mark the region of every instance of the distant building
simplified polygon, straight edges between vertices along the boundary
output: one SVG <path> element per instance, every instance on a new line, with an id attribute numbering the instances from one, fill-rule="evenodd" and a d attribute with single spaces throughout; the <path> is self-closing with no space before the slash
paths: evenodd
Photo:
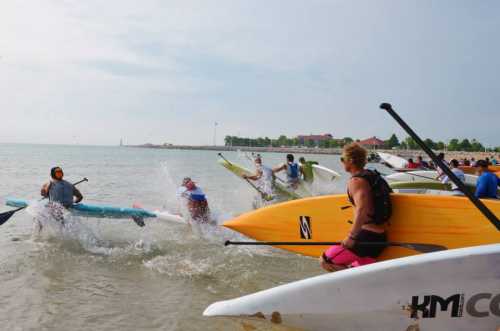
<path id="1" fill-rule="evenodd" d="M 370 149 L 374 149 L 381 148 L 385 146 L 385 141 L 382 140 L 377 138 L 378 137 L 373 136 L 373 137 L 363 140 L 362 140 L 357 143 L 364 147 Z"/>
<path id="2" fill-rule="evenodd" d="M 322 141 L 329 141 L 333 139 L 333 138 L 332 134 L 324 134 L 320 135 L 300 135 L 297 137 L 299 144 L 304 145 L 312 141 L 316 145 L 320 145 L 318 144 Z"/>

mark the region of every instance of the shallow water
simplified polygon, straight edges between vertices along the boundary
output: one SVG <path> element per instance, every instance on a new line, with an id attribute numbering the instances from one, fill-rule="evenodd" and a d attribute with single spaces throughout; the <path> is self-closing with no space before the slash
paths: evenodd
<path id="1" fill-rule="evenodd" d="M 202 317 L 203 310 L 213 302 L 239 296 L 322 273 L 315 260 L 270 248 L 242 247 L 223 247 L 224 240 L 239 236 L 226 229 L 202 228 L 200 232 L 181 224 L 168 224 L 151 221 L 142 229 L 130 220 L 91 219 L 72 217 L 64 228 L 48 219 L 40 235 L 33 231 L 33 216 L 24 211 L 18 213 L 0 228 L 0 325 L 6 330 L 241 330 L 241 323 L 224 319 L 210 319 Z M 11 197 L 37 199 L 41 184 L 48 179 L 49 169 L 56 164 L 64 167 L 66 179 L 75 182 L 86 176 L 90 182 L 79 185 L 86 202 L 129 206 L 137 202 L 150 209 L 180 210 L 175 194 L 176 187 L 184 176 L 191 176 L 207 193 L 211 207 L 220 222 L 251 209 L 254 193 L 248 185 L 217 164 L 217 152 L 160 150 L 119 147 L 52 146 L 35 145 L 0 145 L 0 159 L 2 166 L 2 179 L 0 183 L 0 198 Z M 338 156 L 306 156 L 342 173 Z M 285 154 L 263 154 L 265 164 L 275 165 L 284 159 Z M 248 165 L 248 160 L 237 153 L 224 153 L 228 159 Z M 344 190 L 345 177 L 338 184 L 339 193 Z"/>

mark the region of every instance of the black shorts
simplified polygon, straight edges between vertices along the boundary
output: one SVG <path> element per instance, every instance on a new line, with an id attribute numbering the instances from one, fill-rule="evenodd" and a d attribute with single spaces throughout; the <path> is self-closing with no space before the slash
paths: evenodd
<path id="1" fill-rule="evenodd" d="M 385 232 L 381 233 L 378 233 L 362 229 L 355 238 L 355 242 L 354 247 L 350 250 L 359 257 L 368 257 L 377 258 L 387 246 L 385 245 L 376 245 L 372 246 L 368 245 L 360 245 L 356 243 L 361 242 L 387 242 L 387 235 Z"/>

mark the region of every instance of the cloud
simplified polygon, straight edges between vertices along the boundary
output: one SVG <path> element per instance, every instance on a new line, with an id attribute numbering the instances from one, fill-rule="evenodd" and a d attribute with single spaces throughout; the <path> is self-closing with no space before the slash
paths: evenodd
<path id="1" fill-rule="evenodd" d="M 219 122 L 220 143 L 223 134 L 268 135 L 331 132 L 336 136 L 388 136 L 393 132 L 402 133 L 392 121 L 376 108 L 381 101 L 391 101 L 425 138 L 448 139 L 455 136 L 477 138 L 489 144 L 498 145 L 495 133 L 500 114 L 496 109 L 499 81 L 500 47 L 491 40 L 499 28 L 498 3 L 489 0 L 476 5 L 465 1 L 360 1 L 355 3 L 347 1 L 218 1 L 216 5 L 206 1 L 81 1 L 7 1 L 0 2 L 0 20 L 5 27 L 0 34 L 0 111 L 6 127 L 0 134 L 0 141 L 67 143 L 114 144 L 123 136 L 128 143 L 163 142 L 194 144 L 211 143 L 214 120 Z M 488 121 L 477 121 L 478 116 Z"/>

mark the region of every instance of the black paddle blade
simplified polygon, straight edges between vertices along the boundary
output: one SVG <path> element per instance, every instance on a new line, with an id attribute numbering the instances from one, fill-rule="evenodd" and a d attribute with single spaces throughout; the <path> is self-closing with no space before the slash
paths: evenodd
<path id="1" fill-rule="evenodd" d="M 25 208 L 26 207 L 22 207 L 20 208 L 6 212 L 0 214 L 0 225 L 2 225 L 6 222 L 17 212 Z"/>
<path id="2" fill-rule="evenodd" d="M 431 244 L 411 243 L 403 243 L 399 246 L 415 250 L 422 253 L 429 253 L 441 251 L 449 249 L 446 247 L 441 245 Z"/>
<path id="3" fill-rule="evenodd" d="M 135 216 L 132 217 L 132 218 L 135 223 L 140 227 L 144 227 L 145 226 L 145 222 L 144 222 L 143 218 Z"/>

